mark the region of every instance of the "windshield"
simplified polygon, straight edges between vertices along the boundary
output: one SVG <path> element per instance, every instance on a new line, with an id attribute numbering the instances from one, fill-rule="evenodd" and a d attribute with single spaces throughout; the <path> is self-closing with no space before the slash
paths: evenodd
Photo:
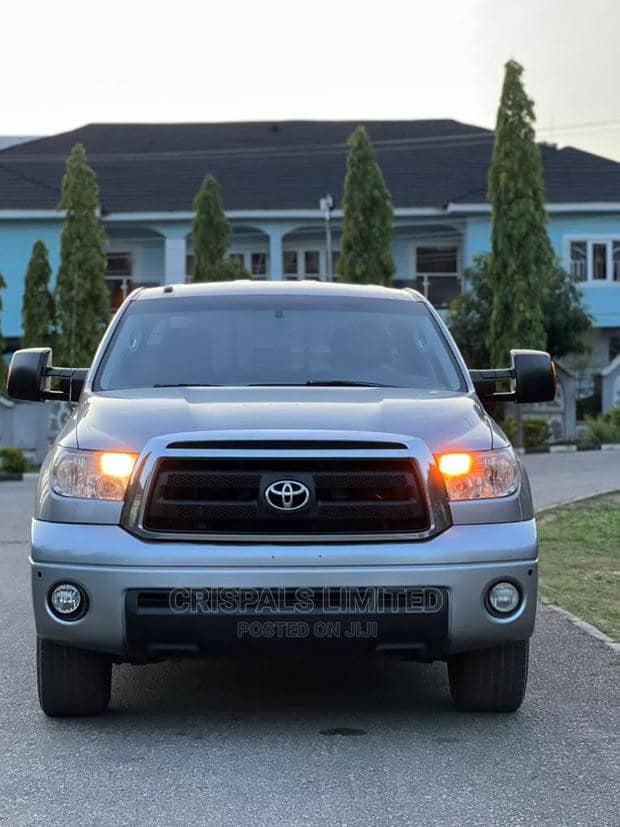
<path id="1" fill-rule="evenodd" d="M 352 384 L 456 391 L 464 389 L 462 376 L 447 342 L 424 304 L 408 300 L 304 295 L 166 297 L 133 302 L 120 321 L 97 372 L 94 389 L 105 390 L 154 387 L 215 385 L 219 386 Z"/>

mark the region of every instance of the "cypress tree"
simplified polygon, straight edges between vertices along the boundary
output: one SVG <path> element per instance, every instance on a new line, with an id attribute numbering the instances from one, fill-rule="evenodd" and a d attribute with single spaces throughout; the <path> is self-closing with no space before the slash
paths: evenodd
<path id="1" fill-rule="evenodd" d="M 51 346 L 54 320 L 54 301 L 49 289 L 49 282 L 51 274 L 47 246 L 39 240 L 34 243 L 25 279 L 22 312 L 22 347 L 40 347 Z"/>
<path id="2" fill-rule="evenodd" d="M 6 284 L 1 273 L 0 274 L 0 394 L 4 393 L 6 389 L 6 381 L 7 367 L 3 357 L 5 344 L 2 336 L 1 321 L 1 317 L 3 304 L 2 299 L 2 290 L 6 288 Z"/>
<path id="3" fill-rule="evenodd" d="M 365 128 L 360 126 L 354 131 L 349 140 L 350 151 L 348 157 L 344 189 L 343 205 L 344 219 L 341 241 L 341 254 L 336 267 L 339 281 L 359 283 L 389 284 L 395 271 L 395 266 L 392 254 L 393 226 L 393 209 L 390 192 L 387 187 Z"/>
<path id="4" fill-rule="evenodd" d="M 490 274 L 490 255 L 480 255 L 474 261 L 472 267 L 467 269 L 464 274 L 468 289 L 454 299 L 450 305 L 447 322 L 469 368 L 486 368 L 491 364 L 488 345 L 488 338 L 494 297 Z M 570 276 L 556 260 L 553 264 L 544 298 L 543 311 L 547 341 L 546 346 L 553 358 L 584 354 L 588 351 L 588 334 L 592 325 L 592 320 L 584 305 L 582 295 Z"/>
<path id="5" fill-rule="evenodd" d="M 195 215 L 192 230 L 192 243 L 194 255 L 194 266 L 193 281 L 198 282 L 229 280 L 246 276 L 246 272 L 238 261 L 225 258 L 229 245 L 231 233 L 230 223 L 225 214 L 218 183 L 214 176 L 207 174 L 194 200 Z"/>
<path id="6" fill-rule="evenodd" d="M 521 79 L 523 68 L 511 59 L 505 66 L 505 75 L 496 124 L 494 149 L 489 174 L 488 197 L 492 204 L 492 252 L 490 266 L 493 304 L 490 322 L 489 347 L 492 366 L 508 365 L 509 349 L 517 347 L 545 349 L 547 340 L 545 330 L 543 304 L 549 276 L 554 264 L 554 257 L 547 233 L 542 161 L 539 147 L 535 141 L 533 101 L 526 94 Z"/>
<path id="7" fill-rule="evenodd" d="M 73 367 L 86 367 L 90 365 L 97 346 L 110 318 L 109 294 L 105 283 L 106 257 L 104 251 L 107 239 L 99 216 L 99 192 L 94 172 L 88 164 L 85 151 L 81 144 L 75 144 L 67 160 L 66 171 L 62 181 L 62 192 L 59 208 L 66 211 L 61 240 L 60 265 L 56 290 L 57 328 L 58 332 L 56 346 L 58 357 L 55 362 Z"/>

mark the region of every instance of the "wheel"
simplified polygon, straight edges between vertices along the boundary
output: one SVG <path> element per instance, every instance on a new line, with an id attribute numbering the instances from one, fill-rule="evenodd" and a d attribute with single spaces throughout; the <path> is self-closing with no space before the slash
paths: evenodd
<path id="1" fill-rule="evenodd" d="M 102 654 L 59 645 L 46 640 L 38 640 L 37 649 L 37 670 L 39 701 L 41 708 L 46 715 L 53 717 L 95 715 L 105 711 L 110 701 L 112 664 L 110 658 Z"/>
<path id="2" fill-rule="evenodd" d="M 448 658 L 448 672 L 451 696 L 457 709 L 464 711 L 497 712 L 513 712 L 519 708 L 524 698 L 528 676 L 529 640 L 506 643 L 489 649 L 462 653 Z"/>

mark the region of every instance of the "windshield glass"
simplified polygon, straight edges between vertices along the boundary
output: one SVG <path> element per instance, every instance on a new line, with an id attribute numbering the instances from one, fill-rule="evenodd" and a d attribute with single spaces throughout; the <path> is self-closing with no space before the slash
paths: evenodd
<path id="1" fill-rule="evenodd" d="M 461 373 L 444 336 L 424 304 L 408 300 L 302 295 L 171 297 L 133 301 L 118 325 L 96 376 L 95 389 L 106 390 L 170 386 L 220 385 L 225 386 L 331 384 L 354 384 L 456 391 L 465 389 Z"/>

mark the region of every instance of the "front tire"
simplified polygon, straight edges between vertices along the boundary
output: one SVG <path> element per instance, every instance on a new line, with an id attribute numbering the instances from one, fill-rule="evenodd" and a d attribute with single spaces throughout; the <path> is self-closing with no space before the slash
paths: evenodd
<path id="1" fill-rule="evenodd" d="M 110 658 L 100 653 L 82 650 L 64 646 L 45 640 L 37 640 L 37 670 L 39 701 L 42 711 L 50 717 L 79 716 L 97 715 L 105 711 L 110 701 L 112 664 Z"/>
<path id="2" fill-rule="evenodd" d="M 462 711 L 487 712 L 514 712 L 520 707 L 526 691 L 529 656 L 529 640 L 507 643 L 484 650 L 462 653 L 448 658 L 448 672 L 451 695 L 456 708 Z"/>

